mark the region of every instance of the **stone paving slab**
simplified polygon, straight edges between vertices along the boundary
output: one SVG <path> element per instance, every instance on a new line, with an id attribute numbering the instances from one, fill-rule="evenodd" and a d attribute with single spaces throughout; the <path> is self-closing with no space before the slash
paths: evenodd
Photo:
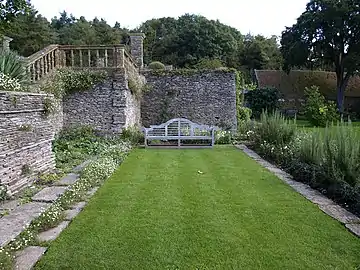
<path id="1" fill-rule="evenodd" d="M 73 209 L 80 209 L 80 210 L 84 208 L 85 207 L 87 203 L 83 201 L 84 202 L 80 202 L 76 204 L 71 208 Z"/>
<path id="2" fill-rule="evenodd" d="M 86 161 L 81 164 L 77 166 L 73 169 L 73 172 L 77 173 L 82 171 L 92 160 L 88 160 Z"/>
<path id="3" fill-rule="evenodd" d="M 346 228 L 359 237 L 360 237 L 360 223 L 356 224 L 346 224 L 346 226 L 345 224 Z"/>
<path id="4" fill-rule="evenodd" d="M 33 201 L 46 202 L 53 202 L 66 191 L 67 188 L 65 187 L 57 186 L 53 186 L 51 187 L 47 187 L 42 190 L 33 196 L 32 199 Z"/>
<path id="5" fill-rule="evenodd" d="M 16 237 L 23 231 L 25 227 L 29 225 L 32 220 L 36 218 L 50 207 L 50 204 L 38 202 L 33 202 L 21 205 L 14 210 L 8 215 L 5 216 L 0 219 L 0 245 L 1 247 L 7 244 Z"/>
<path id="6" fill-rule="evenodd" d="M 69 221 L 62 221 L 58 226 L 47 231 L 41 233 L 37 236 L 37 240 L 41 242 L 43 242 L 52 241 L 56 239 L 65 228 L 69 225 Z"/>
<path id="7" fill-rule="evenodd" d="M 31 270 L 32 268 L 42 256 L 48 248 L 44 247 L 34 246 L 31 246 L 27 247 L 23 250 L 16 253 L 15 265 L 15 269 L 18 270 Z"/>
<path id="8" fill-rule="evenodd" d="M 356 217 L 356 216 L 345 209 L 338 205 L 320 205 L 319 207 L 322 211 L 339 221 L 344 224 L 353 223 L 360 223 L 360 218 Z"/>
<path id="9" fill-rule="evenodd" d="M 71 173 L 67 175 L 61 179 L 57 182 L 54 184 L 61 186 L 68 186 L 73 184 L 77 182 L 79 178 L 79 175 L 74 173 Z"/>
<path id="10" fill-rule="evenodd" d="M 65 211 L 65 220 L 70 221 L 74 219 L 82 210 L 81 208 L 73 208 L 75 209 L 70 209 Z"/>
<path id="11" fill-rule="evenodd" d="M 313 203 L 319 205 L 324 205 L 322 206 L 329 205 L 335 205 L 335 203 L 330 199 L 325 196 L 316 190 L 313 189 L 308 185 L 301 183 L 297 182 L 294 184 L 290 184 L 290 186 L 303 196 L 309 200 Z"/>
<path id="12" fill-rule="evenodd" d="M 20 205 L 20 204 L 19 200 L 11 200 L 9 201 L 5 201 L 5 202 L 0 204 L 0 211 L 11 211 L 15 209 L 16 207 Z"/>
<path id="13" fill-rule="evenodd" d="M 87 194 L 90 198 L 91 197 L 96 193 L 99 188 L 100 187 L 95 187 L 93 188 L 87 192 Z"/>

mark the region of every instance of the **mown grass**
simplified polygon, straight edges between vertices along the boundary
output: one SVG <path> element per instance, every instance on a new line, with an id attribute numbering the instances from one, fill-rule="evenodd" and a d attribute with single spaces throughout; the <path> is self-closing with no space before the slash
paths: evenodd
<path id="1" fill-rule="evenodd" d="M 360 240 L 351 234 L 339 223 L 323 213 L 319 209 L 241 152 L 229 146 L 203 150 L 135 150 L 93 198 L 85 209 L 50 247 L 48 251 L 35 269 L 208 269 L 356 269 L 360 264 Z"/>

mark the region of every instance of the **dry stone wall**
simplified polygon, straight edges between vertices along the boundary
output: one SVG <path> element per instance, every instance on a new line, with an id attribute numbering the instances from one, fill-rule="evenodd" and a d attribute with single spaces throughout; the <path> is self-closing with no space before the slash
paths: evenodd
<path id="1" fill-rule="evenodd" d="M 32 93 L 0 92 L 0 184 L 8 186 L 9 193 L 14 193 L 26 185 L 33 180 L 35 175 L 40 172 L 50 171 L 55 168 L 54 155 L 52 151 L 52 141 L 56 132 L 62 128 L 62 122 L 61 103 L 55 100 L 51 95 Z M 56 105 L 55 110 L 47 116 L 44 103 Z"/>
<path id="2" fill-rule="evenodd" d="M 105 81 L 97 85 L 88 91 L 78 92 L 64 97 L 63 101 L 64 123 L 66 127 L 77 125 L 90 125 L 104 134 L 110 134 L 119 133 L 124 127 L 140 125 L 140 103 L 138 98 L 130 91 L 128 81 L 131 78 L 139 84 L 140 88 L 144 82 L 143 76 L 138 73 L 136 69 L 119 69 Z"/>
<path id="3" fill-rule="evenodd" d="M 236 84 L 235 73 L 230 71 L 224 70 L 191 72 L 182 74 L 178 70 L 173 71 L 151 72 L 144 72 L 147 82 L 149 90 L 144 95 L 141 106 L 141 115 L 143 125 L 147 127 L 151 125 L 163 123 L 172 118 L 183 117 L 195 122 L 211 125 L 216 125 L 225 128 L 229 128 L 236 129 L 237 124 L 236 111 Z"/>

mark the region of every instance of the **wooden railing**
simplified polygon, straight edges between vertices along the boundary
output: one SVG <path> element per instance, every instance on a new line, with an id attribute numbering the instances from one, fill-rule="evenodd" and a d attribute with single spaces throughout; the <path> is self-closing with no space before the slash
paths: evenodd
<path id="1" fill-rule="evenodd" d="M 40 80 L 46 75 L 56 69 L 64 67 L 94 69 L 104 69 L 125 68 L 125 65 L 128 69 L 129 63 L 133 68 L 137 69 L 137 65 L 130 55 L 125 49 L 125 45 L 80 45 L 82 46 L 74 45 L 50 45 L 44 49 L 24 59 L 26 64 L 32 81 L 35 82 Z"/>

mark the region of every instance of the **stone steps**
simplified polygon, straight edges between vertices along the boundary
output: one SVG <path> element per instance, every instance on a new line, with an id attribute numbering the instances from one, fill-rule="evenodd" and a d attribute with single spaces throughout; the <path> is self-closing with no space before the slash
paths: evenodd
<path id="1" fill-rule="evenodd" d="M 55 240 L 67 226 L 68 226 L 70 222 L 68 221 L 63 221 L 56 227 L 49 230 L 45 231 L 41 233 L 37 236 L 37 240 L 40 242 L 46 242 Z"/>
<path id="2" fill-rule="evenodd" d="M 43 189 L 32 197 L 33 202 L 34 201 L 41 202 L 46 202 L 50 203 L 55 201 L 56 200 L 65 192 L 67 188 L 66 187 L 56 186 L 50 186 L 52 187 L 47 187 Z"/>
<path id="3" fill-rule="evenodd" d="M 28 226 L 32 220 L 38 217 L 42 213 L 46 211 L 51 205 L 51 204 L 40 202 L 31 202 L 26 204 L 22 205 L 13 210 L 10 214 L 5 216 L 0 219 L 0 247 L 3 247 L 20 234 L 24 229 L 24 228 Z"/>
<path id="4" fill-rule="evenodd" d="M 33 267 L 46 251 L 48 249 L 45 247 L 33 246 L 29 246 L 23 250 L 16 253 L 16 257 L 15 268 L 13 269 L 20 270 L 31 270 Z"/>
<path id="5" fill-rule="evenodd" d="M 57 182 L 56 181 L 55 185 L 60 186 L 68 186 L 73 184 L 77 182 L 79 178 L 79 175 L 74 173 L 70 173 L 64 177 Z"/>

